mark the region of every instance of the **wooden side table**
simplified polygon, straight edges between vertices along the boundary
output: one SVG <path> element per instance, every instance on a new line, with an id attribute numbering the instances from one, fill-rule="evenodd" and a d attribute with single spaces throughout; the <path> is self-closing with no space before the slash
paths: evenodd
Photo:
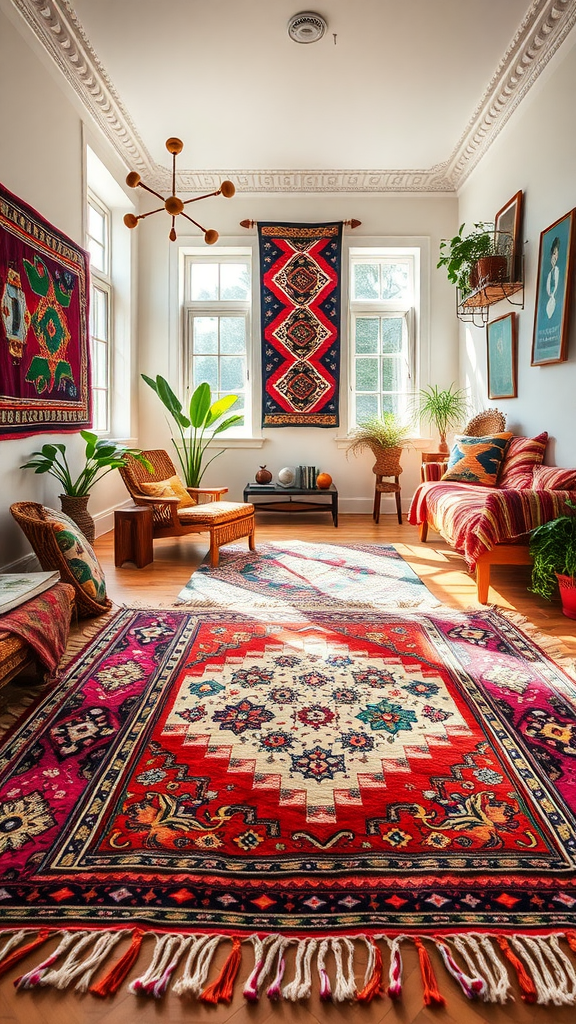
<path id="1" fill-rule="evenodd" d="M 422 463 L 421 468 L 421 482 L 435 481 L 440 479 L 447 466 L 449 458 L 449 454 L 436 452 L 421 452 Z"/>
<path id="2" fill-rule="evenodd" d="M 116 567 L 122 566 L 125 561 L 133 561 L 137 568 L 141 568 L 153 561 L 153 513 L 151 507 L 135 505 L 114 511 L 114 554 Z"/>

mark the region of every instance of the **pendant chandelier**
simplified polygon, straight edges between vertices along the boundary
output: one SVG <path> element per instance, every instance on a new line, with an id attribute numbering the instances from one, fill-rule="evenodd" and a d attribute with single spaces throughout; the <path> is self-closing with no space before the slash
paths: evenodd
<path id="1" fill-rule="evenodd" d="M 153 189 L 143 183 L 138 173 L 134 171 L 130 172 L 126 178 L 127 185 L 132 188 L 141 187 L 162 201 L 163 206 L 138 216 L 129 213 L 124 216 L 124 224 L 131 229 L 137 227 L 139 221 L 156 213 L 165 210 L 171 218 L 171 229 L 168 236 L 172 242 L 176 240 L 175 220 L 177 216 L 182 216 L 192 223 L 204 233 L 204 241 L 210 245 L 215 243 L 219 236 L 217 230 L 204 228 L 184 211 L 184 207 L 191 203 L 222 194 L 225 198 L 231 198 L 235 193 L 235 185 L 230 181 L 226 180 L 222 182 L 220 188 L 213 192 L 184 201 L 176 196 L 176 156 L 183 150 L 183 143 L 179 138 L 171 137 L 165 143 L 168 152 L 172 154 L 172 194 L 166 199 Z"/>

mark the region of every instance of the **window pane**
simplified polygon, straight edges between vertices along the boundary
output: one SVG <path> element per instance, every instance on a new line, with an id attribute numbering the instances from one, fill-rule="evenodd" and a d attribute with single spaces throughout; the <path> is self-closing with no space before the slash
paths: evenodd
<path id="1" fill-rule="evenodd" d="M 95 337 L 106 341 L 108 337 L 108 294 L 101 289 L 94 287 L 92 294 L 92 313 L 93 323 L 92 332 Z"/>
<path id="2" fill-rule="evenodd" d="M 243 388 L 244 382 L 244 359 L 237 357 L 226 357 L 221 359 L 220 363 L 221 377 L 221 387 L 223 391 L 236 392 L 237 389 Z"/>
<path id="3" fill-rule="evenodd" d="M 108 371 L 107 367 L 108 361 L 108 349 L 106 344 L 95 340 L 93 343 L 93 364 L 92 368 L 93 384 L 94 387 L 107 387 L 108 381 Z"/>
<path id="4" fill-rule="evenodd" d="M 218 358 L 215 356 L 201 356 L 193 360 L 193 388 L 196 389 L 200 383 L 207 382 L 210 386 L 212 393 L 218 392 Z"/>
<path id="5" fill-rule="evenodd" d="M 89 203 L 88 210 L 88 232 L 91 237 L 99 242 L 103 246 L 105 242 L 106 226 L 105 216 L 93 206 Z"/>
<path id="6" fill-rule="evenodd" d="M 403 319 L 399 318 L 383 318 L 381 323 L 382 331 L 382 351 L 387 354 L 398 353 L 402 352 L 402 337 Z"/>
<path id="7" fill-rule="evenodd" d="M 382 362 L 382 391 L 396 391 L 400 389 L 400 360 L 393 358 L 384 358 Z"/>
<path id="8" fill-rule="evenodd" d="M 355 263 L 353 266 L 353 299 L 362 300 L 379 299 L 379 271 L 378 264 L 373 264 Z"/>
<path id="9" fill-rule="evenodd" d="M 245 395 L 240 394 L 237 401 L 234 404 L 225 414 L 224 418 L 227 418 L 233 415 L 243 415 L 245 407 Z M 221 392 L 218 397 L 224 397 L 227 392 Z M 235 390 L 234 394 L 238 394 Z M 238 426 L 241 424 L 235 424 Z"/>
<path id="10" fill-rule="evenodd" d="M 398 395 L 388 395 L 382 395 L 382 412 L 392 412 L 399 416 L 400 413 L 400 400 Z"/>
<path id="11" fill-rule="evenodd" d="M 89 250 L 91 258 L 91 265 L 97 270 L 104 272 L 106 271 L 105 262 L 105 252 L 104 247 L 92 238 L 89 238 Z"/>
<path id="12" fill-rule="evenodd" d="M 221 317 L 220 322 L 220 350 L 223 355 L 230 355 L 244 353 L 246 348 L 245 341 L 245 317 Z"/>
<path id="13" fill-rule="evenodd" d="M 249 270 L 247 264 L 236 264 L 224 263 L 220 265 L 220 298 L 223 300 L 240 300 L 247 301 L 250 296 L 250 283 Z"/>
<path id="14" fill-rule="evenodd" d="M 212 301 L 218 299 L 218 263 L 212 263 L 202 264 L 198 263 L 191 263 L 191 294 L 192 300 L 207 300 Z"/>
<path id="15" fill-rule="evenodd" d="M 100 390 L 93 390 L 93 429 L 97 431 L 104 431 L 108 429 L 107 414 L 107 392 Z"/>
<path id="16" fill-rule="evenodd" d="M 356 360 L 356 389 L 359 391 L 365 391 L 378 392 L 378 359 L 364 358 Z"/>
<path id="17" fill-rule="evenodd" d="M 407 302 L 409 301 L 409 271 L 407 263 L 383 263 L 381 269 L 381 286 L 382 290 L 381 297 L 384 300 L 389 300 L 398 299 Z"/>
<path id="18" fill-rule="evenodd" d="M 370 418 L 370 417 L 378 415 L 378 397 L 375 395 L 357 395 L 356 400 L 356 417 L 357 423 L 360 423 Z"/>
<path id="19" fill-rule="evenodd" d="M 370 354 L 378 352 L 378 342 L 379 320 L 375 317 L 368 318 L 364 317 L 358 317 L 355 322 L 355 342 L 356 352 L 360 354 L 366 353 Z"/>
<path id="20" fill-rule="evenodd" d="M 218 319 L 215 317 L 194 317 L 193 341 L 194 355 L 218 353 Z"/>

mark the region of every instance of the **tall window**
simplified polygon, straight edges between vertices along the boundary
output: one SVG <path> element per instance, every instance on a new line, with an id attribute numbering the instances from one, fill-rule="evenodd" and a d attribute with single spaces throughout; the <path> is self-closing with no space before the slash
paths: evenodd
<path id="1" fill-rule="evenodd" d="M 355 426 L 370 417 L 393 411 L 405 420 L 409 414 L 410 394 L 414 389 L 415 355 L 415 295 L 416 255 L 407 250 L 374 250 L 350 253 L 350 271 L 351 426 Z"/>
<path id="2" fill-rule="evenodd" d="M 112 322 L 112 292 L 110 248 L 110 214 L 107 208 L 100 203 L 93 194 L 88 193 L 87 234 L 86 246 L 91 256 L 91 281 L 90 326 L 92 361 L 93 423 L 94 431 L 105 433 L 110 430 L 111 326 Z"/>
<path id="3" fill-rule="evenodd" d="M 244 425 L 237 430 L 241 434 L 250 433 L 251 427 L 250 374 L 248 357 L 249 351 L 251 301 L 251 257 L 248 251 L 239 249 L 210 255 L 187 256 L 185 264 L 185 332 L 184 383 L 188 397 L 201 382 L 208 382 L 214 399 L 232 393 L 240 398 L 230 413 L 244 415 Z"/>

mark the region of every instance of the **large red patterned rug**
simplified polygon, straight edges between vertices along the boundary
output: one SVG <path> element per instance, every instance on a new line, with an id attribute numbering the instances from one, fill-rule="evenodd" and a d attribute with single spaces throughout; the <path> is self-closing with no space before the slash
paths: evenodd
<path id="1" fill-rule="evenodd" d="M 168 987 L 212 1001 L 230 998 L 236 975 L 249 997 L 305 997 L 317 970 L 323 997 L 364 1000 L 401 989 L 401 943 L 414 942 L 420 953 L 426 1002 L 443 1001 L 426 951 L 434 946 L 467 995 L 503 1002 L 510 991 L 509 970 L 528 1000 L 575 1002 L 576 978 L 571 950 L 576 949 L 576 740 L 574 683 L 526 634 L 492 610 L 390 612 L 337 610 L 264 621 L 231 612 L 121 611 L 5 741 L 0 756 L 0 972 L 55 932 L 62 932 L 59 950 L 20 980 L 21 986 L 74 984 L 104 994 L 114 991 L 137 959 L 131 990 L 160 996 Z M 220 941 L 229 943 L 230 953 L 217 979 L 211 976 L 211 958 Z M 132 944 L 115 965 L 112 947 L 128 934 Z M 368 954 L 366 970 L 355 976 L 355 955 L 360 946 Z M 285 979 L 286 951 L 293 945 L 296 956 Z M 139 950 L 143 933 L 156 934 Z"/>

